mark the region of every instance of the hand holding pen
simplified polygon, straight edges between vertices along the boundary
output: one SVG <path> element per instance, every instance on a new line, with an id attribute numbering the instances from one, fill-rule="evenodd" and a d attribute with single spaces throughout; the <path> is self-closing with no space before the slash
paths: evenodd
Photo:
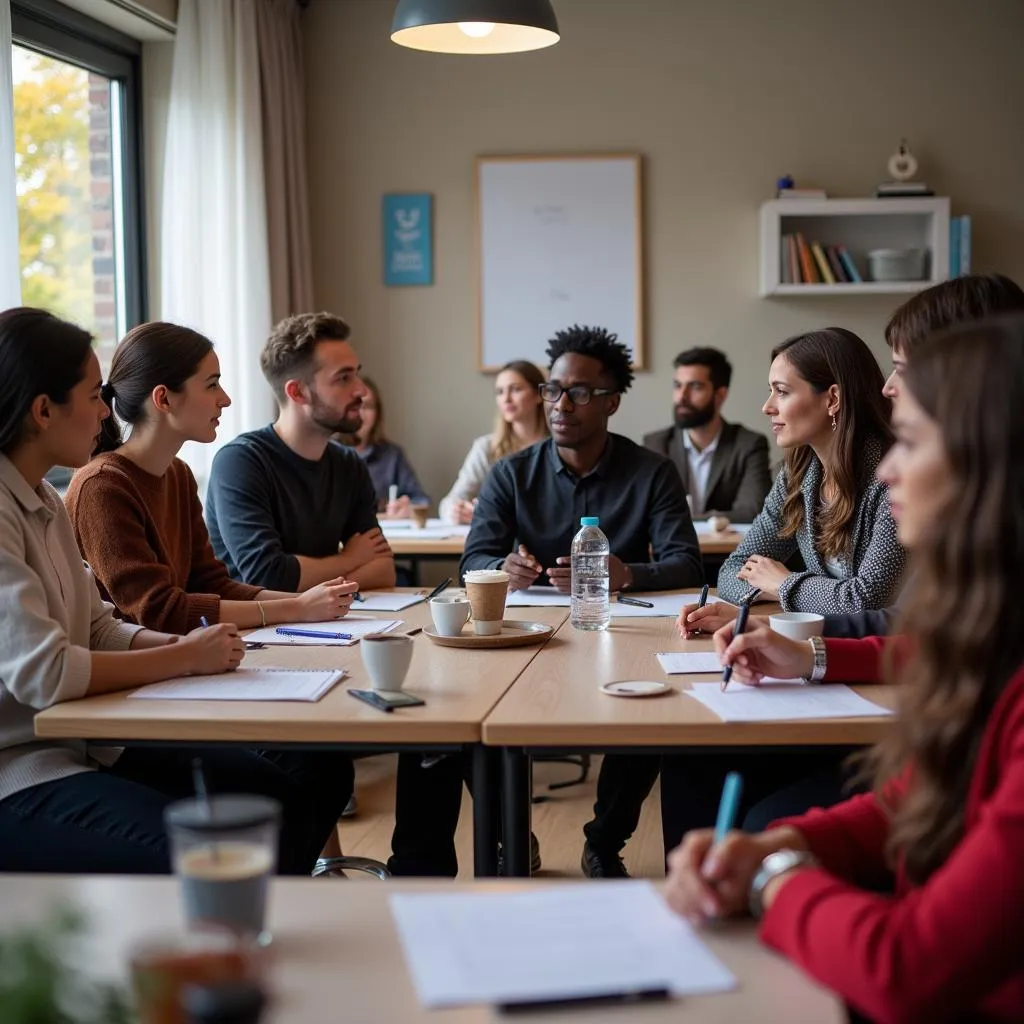
<path id="1" fill-rule="evenodd" d="M 759 589 L 753 588 L 744 598 L 739 611 L 734 628 L 734 636 L 741 636 L 746 627 L 751 605 L 760 593 Z M 732 664 L 728 663 L 723 670 L 721 688 L 724 692 L 732 676 Z"/>
<path id="2" fill-rule="evenodd" d="M 245 646 L 235 625 L 230 623 L 222 623 L 211 626 L 204 615 L 200 620 L 201 626 L 178 640 L 179 644 L 187 647 L 190 655 L 189 674 L 198 675 L 217 674 L 237 668 L 244 656 Z"/>

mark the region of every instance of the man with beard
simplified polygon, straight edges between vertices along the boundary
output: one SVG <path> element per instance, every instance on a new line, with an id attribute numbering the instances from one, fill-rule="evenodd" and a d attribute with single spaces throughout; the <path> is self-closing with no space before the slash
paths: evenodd
<path id="1" fill-rule="evenodd" d="M 768 442 L 764 435 L 723 419 L 720 410 L 728 395 L 732 368 L 722 351 L 698 346 L 676 356 L 673 385 L 675 426 L 646 435 L 643 445 L 673 459 L 684 482 L 695 519 L 717 514 L 726 516 L 735 522 L 751 522 L 760 512 L 771 485 Z"/>
<path id="2" fill-rule="evenodd" d="M 205 508 L 210 537 L 216 554 L 237 580 L 272 590 L 303 591 L 322 582 L 342 576 L 359 584 L 362 590 L 395 586 L 395 561 L 376 520 L 376 496 L 369 473 L 356 452 L 331 440 L 336 432 L 354 433 L 361 424 L 360 405 L 368 390 L 361 380 L 359 359 L 348 340 L 351 330 L 345 321 L 326 312 L 288 317 L 274 328 L 260 355 L 261 368 L 280 405 L 275 423 L 237 437 L 218 452 L 212 466 Z"/>

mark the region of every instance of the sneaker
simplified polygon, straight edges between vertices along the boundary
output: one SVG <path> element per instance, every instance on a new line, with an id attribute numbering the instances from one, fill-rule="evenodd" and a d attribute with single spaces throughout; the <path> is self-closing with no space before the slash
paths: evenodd
<path id="1" fill-rule="evenodd" d="M 542 865 L 538 839 L 535 834 L 531 832 L 530 839 L 530 870 L 531 874 L 535 874 L 540 870 Z M 503 850 L 499 847 L 498 865 L 497 872 L 499 876 L 505 875 Z"/>
<path id="2" fill-rule="evenodd" d="M 357 797 L 353 794 L 349 799 L 340 816 L 344 819 L 351 818 L 357 815 L 358 808 Z"/>
<path id="3" fill-rule="evenodd" d="M 587 841 L 584 845 L 581 860 L 581 867 L 584 875 L 589 878 L 630 878 L 622 859 L 617 853 L 609 854 L 598 851 Z"/>

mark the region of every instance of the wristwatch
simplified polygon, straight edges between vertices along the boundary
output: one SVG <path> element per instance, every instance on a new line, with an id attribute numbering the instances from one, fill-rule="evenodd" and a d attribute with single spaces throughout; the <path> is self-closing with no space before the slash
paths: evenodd
<path id="1" fill-rule="evenodd" d="M 827 651 L 823 637 L 815 636 L 808 640 L 813 652 L 813 665 L 811 675 L 803 677 L 804 682 L 808 684 L 818 683 L 824 680 L 827 669 Z"/>
<path id="2" fill-rule="evenodd" d="M 749 888 L 748 901 L 750 912 L 755 919 L 759 919 L 763 913 L 763 905 L 762 901 L 764 889 L 772 879 L 788 871 L 798 867 L 817 867 L 818 861 L 810 852 L 790 849 L 783 849 L 765 857 Z"/>

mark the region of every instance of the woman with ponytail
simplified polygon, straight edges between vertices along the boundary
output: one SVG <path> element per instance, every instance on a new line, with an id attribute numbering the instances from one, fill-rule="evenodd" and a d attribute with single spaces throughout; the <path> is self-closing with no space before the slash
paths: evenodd
<path id="1" fill-rule="evenodd" d="M 219 362 L 210 340 L 189 328 L 157 322 L 134 327 L 117 347 L 102 395 L 115 414 L 105 419 L 93 459 L 74 476 L 65 499 L 80 548 L 107 597 L 127 621 L 173 633 L 185 633 L 202 622 L 229 621 L 241 627 L 333 619 L 347 614 L 357 585 L 338 578 L 299 594 L 270 591 L 234 581 L 212 550 L 193 474 L 177 454 L 186 441 L 209 443 L 215 439 L 221 411 L 231 403 L 221 384 Z M 130 426 L 130 434 L 124 439 L 118 420 Z"/>
<path id="2" fill-rule="evenodd" d="M 216 793 L 246 792 L 274 797 L 283 807 L 278 863 L 281 873 L 308 874 L 337 818 L 338 807 L 320 801 L 320 793 L 283 767 L 250 751 L 95 747 L 82 742 L 39 740 L 34 733 L 35 713 L 60 702 L 118 691 L 178 676 L 219 674 L 239 666 L 245 650 L 235 626 L 226 624 L 197 629 L 184 636 L 118 621 L 100 596 L 92 573 L 83 563 L 65 507 L 44 476 L 56 465 L 76 468 L 87 462 L 110 412 L 102 397 L 100 368 L 88 332 L 39 309 L 21 308 L 0 312 L 0 622 L 0 871 L 79 873 L 168 873 L 170 861 L 163 811 L 168 804 L 192 793 L 192 758 L 202 755 L 209 788 Z M 121 524 L 107 520 L 103 527 L 116 534 Z"/>
<path id="3" fill-rule="evenodd" d="M 734 832 L 717 844 L 711 830 L 692 831 L 669 857 L 668 902 L 694 922 L 749 910 L 762 917 L 761 940 L 789 957 L 875 1024 L 926 1021 L 1024 1022 L 1024 640 L 1024 605 L 1018 597 L 1024 566 L 1024 317 L 960 326 L 915 348 L 894 402 L 895 442 L 876 472 L 888 489 L 901 543 L 911 552 L 911 572 L 894 639 L 824 640 L 824 678 L 834 669 L 842 680 L 871 675 L 884 645 L 887 680 L 899 686 L 899 717 L 863 763 L 874 792 L 782 821 L 755 835 Z M 765 626 L 733 638 L 729 625 L 715 639 L 736 680 L 753 684 L 779 668 L 780 649 Z"/>

